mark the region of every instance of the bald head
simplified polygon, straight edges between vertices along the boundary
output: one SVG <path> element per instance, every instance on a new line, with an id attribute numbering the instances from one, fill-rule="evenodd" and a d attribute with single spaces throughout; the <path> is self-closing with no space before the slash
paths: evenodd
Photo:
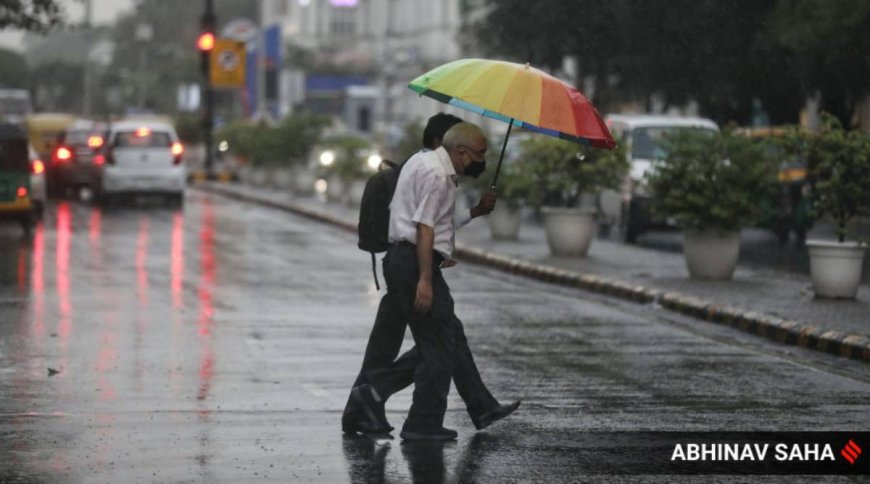
<path id="1" fill-rule="evenodd" d="M 486 137 L 478 126 L 471 123 L 461 122 L 450 128 L 445 134 L 443 138 L 442 145 L 449 150 L 457 148 L 461 145 L 474 147 L 483 144 L 485 150 L 486 141 Z"/>
<path id="2" fill-rule="evenodd" d="M 464 174 L 476 177 L 485 169 L 485 158 L 487 147 L 487 140 L 481 129 L 474 124 L 462 122 L 455 125 L 445 133 L 441 146 L 446 150 L 457 173 Z"/>

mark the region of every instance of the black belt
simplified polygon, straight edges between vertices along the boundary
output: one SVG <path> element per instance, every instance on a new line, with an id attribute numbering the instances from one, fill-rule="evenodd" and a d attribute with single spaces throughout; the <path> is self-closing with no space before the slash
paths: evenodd
<path id="1" fill-rule="evenodd" d="M 433 250 L 433 261 L 438 265 L 439 265 L 446 260 L 443 254 L 437 251 Z M 416 252 L 416 244 L 403 240 L 402 241 L 396 242 L 393 245 L 397 247 L 403 247 L 412 248 Z"/>

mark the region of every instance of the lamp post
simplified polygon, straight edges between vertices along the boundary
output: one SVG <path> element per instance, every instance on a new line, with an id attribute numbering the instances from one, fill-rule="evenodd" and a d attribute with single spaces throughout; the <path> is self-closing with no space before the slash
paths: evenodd
<path id="1" fill-rule="evenodd" d="M 212 144 L 214 92 L 210 77 L 210 56 L 215 44 L 215 33 L 216 19 L 213 7 L 213 0 L 205 0 L 205 10 L 201 18 L 201 32 L 197 42 L 197 46 L 201 54 L 201 67 L 203 78 L 204 107 L 202 124 L 204 131 L 205 153 L 205 166 L 207 179 L 214 179 L 213 162 L 213 149 Z"/>
<path id="2" fill-rule="evenodd" d="M 151 41 L 153 37 L 153 30 L 150 24 L 142 23 L 137 25 L 135 33 L 135 38 L 139 45 L 140 50 L 139 55 L 139 81 L 138 106 L 140 110 L 144 110 L 147 93 L 146 71 L 147 69 L 147 43 Z"/>

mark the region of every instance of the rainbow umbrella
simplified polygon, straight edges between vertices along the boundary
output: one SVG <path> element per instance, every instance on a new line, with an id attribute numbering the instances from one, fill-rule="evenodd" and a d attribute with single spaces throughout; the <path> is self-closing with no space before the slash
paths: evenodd
<path id="1" fill-rule="evenodd" d="M 410 89 L 444 103 L 462 108 L 484 116 L 508 123 L 508 127 L 492 186 L 494 190 L 501 166 L 507 142 L 513 126 L 597 148 L 613 149 L 616 145 L 602 118 L 588 99 L 575 88 L 556 78 L 531 66 L 503 61 L 480 59 L 463 59 L 444 64 L 414 79 L 409 85 Z"/>

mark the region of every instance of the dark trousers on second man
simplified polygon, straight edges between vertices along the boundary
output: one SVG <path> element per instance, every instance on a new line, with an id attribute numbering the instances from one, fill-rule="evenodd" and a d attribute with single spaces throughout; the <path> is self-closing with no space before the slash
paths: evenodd
<path id="1" fill-rule="evenodd" d="M 408 242 L 392 246 L 384 260 L 384 272 L 387 283 L 387 293 L 382 299 L 366 351 L 362 368 L 353 386 L 369 383 L 384 399 L 414 383 L 415 387 L 412 407 L 404 429 L 419 430 L 435 430 L 442 426 L 451 376 L 466 405 L 469 414 L 474 422 L 484 413 L 495 407 L 498 403 L 483 383 L 466 340 L 462 323 L 454 314 L 452 296 L 439 268 L 440 256 L 434 257 L 433 277 L 433 303 L 429 314 L 418 314 L 414 310 L 418 272 L 416 247 Z M 406 324 L 410 325 L 416 346 L 394 361 L 401 347 Z M 354 418 L 353 404 L 349 401 L 343 418 Z"/>

